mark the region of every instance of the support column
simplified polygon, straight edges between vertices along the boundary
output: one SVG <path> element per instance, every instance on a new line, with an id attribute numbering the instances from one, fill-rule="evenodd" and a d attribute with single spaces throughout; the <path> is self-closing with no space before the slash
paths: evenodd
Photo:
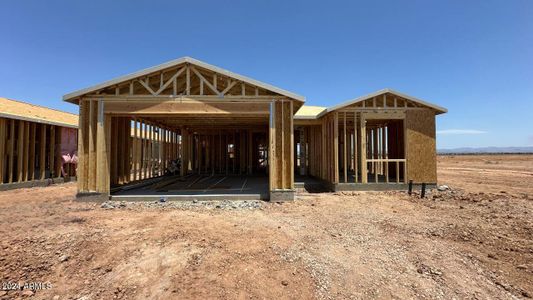
<path id="1" fill-rule="evenodd" d="M 361 114 L 360 119 L 360 142 L 361 164 L 360 162 L 361 170 L 361 182 L 364 183 L 368 183 L 367 164 L 367 160 L 366 156 L 367 152 L 366 148 L 367 146 L 366 122 L 364 115 L 365 114 Z"/>
<path id="2" fill-rule="evenodd" d="M 89 138 L 89 143 L 88 166 L 88 191 L 96 191 L 96 168 L 97 170 L 96 161 L 96 150 L 97 120 L 97 103 L 94 101 L 89 101 L 89 120 L 88 124 Z"/>
<path id="3" fill-rule="evenodd" d="M 104 102 L 100 99 L 97 103 L 97 113 L 96 158 L 96 192 L 107 195 L 110 193 L 110 184 L 109 177 L 110 179 L 109 163 L 110 141 L 111 136 L 110 132 L 111 128 L 110 116 L 106 116 L 104 113 Z M 127 132 L 129 137 L 130 131 Z M 124 135 L 124 132 L 120 133 Z"/>
<path id="4" fill-rule="evenodd" d="M 88 172 L 87 166 L 88 156 L 88 139 L 87 141 L 88 133 L 88 128 L 86 124 L 88 120 L 87 116 L 88 112 L 88 105 L 87 101 L 80 100 L 79 105 L 79 116 L 78 139 L 78 164 L 77 177 L 78 193 L 88 192 L 88 180 L 87 176 Z"/>
<path id="5" fill-rule="evenodd" d="M 293 151 L 294 147 L 293 130 L 293 105 L 292 101 L 281 100 L 272 102 L 270 106 L 269 146 L 269 175 L 270 201 L 280 201 L 293 200 L 295 192 L 294 187 L 294 155 Z"/>

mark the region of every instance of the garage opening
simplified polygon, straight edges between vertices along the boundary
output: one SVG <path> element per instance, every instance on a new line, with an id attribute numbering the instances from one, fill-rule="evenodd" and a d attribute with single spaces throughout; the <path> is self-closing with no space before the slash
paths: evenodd
<path id="1" fill-rule="evenodd" d="M 117 138 L 111 140 L 110 174 L 111 194 L 113 198 L 129 197 L 148 198 L 201 198 L 268 199 L 269 192 L 268 163 L 268 117 L 241 117 L 235 116 L 231 118 L 214 116 L 188 117 L 167 115 L 167 116 L 112 117 L 111 124 L 112 136 Z M 129 131 L 131 135 L 122 134 Z"/>

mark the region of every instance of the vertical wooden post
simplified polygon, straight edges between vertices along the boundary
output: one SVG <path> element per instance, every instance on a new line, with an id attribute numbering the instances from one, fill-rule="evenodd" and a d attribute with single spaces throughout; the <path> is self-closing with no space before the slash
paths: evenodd
<path id="1" fill-rule="evenodd" d="M 357 183 L 358 181 L 358 166 L 359 162 L 358 155 L 358 148 L 360 143 L 358 143 L 358 139 L 359 137 L 357 127 L 358 127 L 357 118 L 357 114 L 358 113 L 354 112 L 354 117 L 353 121 L 354 125 L 354 135 L 353 133 L 354 141 L 353 149 L 354 153 L 354 182 Z"/>
<path id="2" fill-rule="evenodd" d="M 368 183 L 367 162 L 366 153 L 367 155 L 367 142 L 366 125 L 366 121 L 364 115 L 365 114 L 361 114 L 360 119 L 360 134 L 361 156 L 361 182 L 364 183 Z"/>
<path id="3" fill-rule="evenodd" d="M 96 138 L 97 132 L 97 107 L 96 102 L 92 100 L 89 103 L 89 120 L 88 124 L 89 130 L 89 139 L 88 172 L 88 187 L 89 191 L 96 191 L 96 168 L 97 170 L 96 161 L 96 154 L 97 156 L 96 148 L 97 136 Z"/>
<path id="4" fill-rule="evenodd" d="M 52 125 L 50 127 L 50 142 L 49 151 L 50 171 L 50 175 L 52 178 L 57 177 L 57 174 L 53 174 L 55 173 L 55 163 L 56 163 L 55 159 L 55 155 L 56 149 L 55 150 L 56 139 L 55 141 L 56 135 L 56 126 Z"/>
<path id="5" fill-rule="evenodd" d="M 86 150 L 88 145 L 86 141 L 88 133 L 87 131 L 88 129 L 86 125 L 87 123 L 87 101 L 80 100 L 79 105 L 79 111 L 78 134 L 78 158 L 79 156 L 77 175 L 77 180 L 78 192 L 85 192 L 88 190 L 87 177 L 87 169 L 88 153 Z"/>
<path id="6" fill-rule="evenodd" d="M 181 143 L 180 152 L 181 159 L 180 176 L 184 177 L 187 173 L 188 165 L 187 152 L 188 146 L 188 142 L 187 131 L 183 128 L 181 128 Z"/>
<path id="7" fill-rule="evenodd" d="M 97 132 L 96 136 L 97 140 L 96 149 L 96 177 L 97 181 L 96 188 L 96 192 L 104 194 L 109 194 L 110 190 L 109 176 L 110 174 L 109 170 L 110 130 L 110 117 L 104 114 L 104 100 L 98 100 L 96 110 L 97 108 Z"/>
<path id="8" fill-rule="evenodd" d="M 40 160 L 39 162 L 40 166 L 41 180 L 44 180 L 46 176 L 46 137 L 47 133 L 46 129 L 47 125 L 45 124 L 41 124 L 41 130 L 40 151 Z"/>
<path id="9" fill-rule="evenodd" d="M 29 180 L 34 180 L 35 178 L 35 148 L 36 128 L 36 123 L 32 122 L 30 126 L 30 135 L 29 139 L 30 143 L 29 148 L 29 170 L 28 168 L 29 174 L 28 175 Z"/>
<path id="10" fill-rule="evenodd" d="M 385 164 L 384 169 L 385 167 L 384 174 L 386 179 L 386 183 L 389 183 L 389 171 L 388 152 L 388 137 L 386 140 L 387 134 L 388 136 L 387 130 L 388 132 L 387 126 L 384 126 L 382 129 L 382 155 L 385 160 Z"/>
<path id="11" fill-rule="evenodd" d="M 132 164 L 133 174 L 133 181 L 137 180 L 137 168 L 138 170 L 137 157 L 138 153 L 137 148 L 137 143 L 138 139 L 137 137 L 138 133 L 137 122 L 137 118 L 134 117 L 133 122 L 133 126 L 134 126 L 133 130 L 133 134 L 132 143 L 133 144 L 132 149 L 132 160 L 133 166 Z"/>
<path id="12" fill-rule="evenodd" d="M 344 178 L 344 182 L 347 183 L 347 178 L 348 174 L 347 169 L 347 139 L 346 128 L 347 124 L 346 119 L 347 117 L 346 112 L 344 112 L 343 119 L 344 124 L 342 125 L 344 126 L 343 131 L 343 160 Z"/>
<path id="13" fill-rule="evenodd" d="M 290 147 L 289 151 L 290 155 L 290 160 L 288 164 L 288 168 L 290 181 L 288 188 L 293 189 L 295 188 L 294 183 L 294 122 L 293 124 L 294 114 L 293 101 L 289 101 L 290 108 L 288 117 L 289 119 L 289 126 L 288 130 L 290 130 Z"/>
<path id="14" fill-rule="evenodd" d="M 269 117 L 269 140 L 268 155 L 269 177 L 269 190 L 272 191 L 276 186 L 277 179 L 276 164 L 276 151 L 275 149 L 276 145 L 275 141 L 276 135 L 276 106 L 275 102 L 271 102 L 269 109 L 270 116 Z"/>
<path id="15" fill-rule="evenodd" d="M 334 183 L 339 183 L 339 143 L 338 145 L 339 140 L 338 135 L 339 135 L 338 128 L 338 121 L 339 123 L 338 116 L 339 112 L 335 112 L 334 117 L 333 133 L 334 139 Z"/>
<path id="16" fill-rule="evenodd" d="M 6 135 L 6 125 L 7 120 L 3 118 L 0 118 L 0 141 L 2 141 L 0 147 L 0 184 L 4 183 L 5 165 L 5 154 L 7 138 Z"/>
<path id="17" fill-rule="evenodd" d="M 379 152 L 378 145 L 378 129 L 377 127 L 373 129 L 373 157 L 372 157 L 374 160 L 379 158 L 378 153 Z M 373 170 L 375 179 L 375 183 L 379 182 L 378 181 L 379 170 L 378 169 L 378 163 L 374 162 L 373 165 Z"/>
<path id="18" fill-rule="evenodd" d="M 25 121 L 20 121 L 19 119 L 18 124 L 18 128 L 17 149 L 17 171 L 18 175 L 17 180 L 18 182 L 22 182 L 24 178 L 23 179 L 24 174 L 23 169 L 24 153 L 24 143 Z"/>
<path id="19" fill-rule="evenodd" d="M 9 142 L 9 146 L 8 151 L 9 155 L 8 170 L 9 174 L 8 175 L 8 183 L 12 183 L 13 182 L 14 162 L 14 149 L 15 137 L 14 139 L 15 133 L 15 120 L 11 119 L 10 125 Z"/>
<path id="20" fill-rule="evenodd" d="M 23 141 L 24 139 L 23 152 L 23 156 L 24 160 L 23 165 L 23 181 L 28 181 L 29 177 L 28 164 L 29 166 L 29 142 L 30 144 L 29 138 L 29 134 L 30 122 L 24 122 L 24 136 Z"/>

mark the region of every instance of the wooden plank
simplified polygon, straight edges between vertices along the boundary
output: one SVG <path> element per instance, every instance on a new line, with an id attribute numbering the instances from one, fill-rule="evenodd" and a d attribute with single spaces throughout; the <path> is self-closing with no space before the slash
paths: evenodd
<path id="1" fill-rule="evenodd" d="M 125 131 L 126 141 L 126 150 L 127 150 L 125 154 L 126 163 L 126 181 L 127 183 L 131 182 L 132 162 L 133 162 L 132 155 L 132 145 L 131 128 L 132 126 L 131 121 L 131 117 L 126 118 L 126 127 Z"/>
<path id="2" fill-rule="evenodd" d="M 386 126 L 384 127 L 383 128 L 382 136 L 383 154 L 383 158 L 386 159 L 385 164 L 385 173 L 386 183 L 389 183 L 389 172 L 388 153 L 388 147 L 387 142 L 388 144 L 388 140 L 386 140 L 387 132 L 388 131 Z"/>
<path id="3" fill-rule="evenodd" d="M 270 105 L 269 131 L 269 140 L 268 155 L 269 177 L 269 190 L 271 191 L 277 188 L 277 184 L 276 161 L 276 141 L 275 143 L 276 135 L 276 102 L 271 102 Z"/>
<path id="4" fill-rule="evenodd" d="M 78 192 L 87 192 L 87 180 L 85 163 L 87 160 L 85 148 L 85 137 L 87 136 L 86 120 L 86 101 L 80 99 L 79 106 L 78 134 L 78 159 L 77 180 L 77 184 Z"/>
<path id="5" fill-rule="evenodd" d="M 61 168 L 62 164 L 61 153 L 61 145 L 63 144 L 62 135 L 62 127 L 57 126 L 56 133 L 56 146 L 57 144 L 56 150 L 56 154 L 55 152 L 56 157 L 55 170 L 54 174 L 58 177 L 62 176 L 61 175 Z M 77 137 L 77 131 L 75 131 L 76 135 L 76 139 Z M 76 172 L 76 168 L 74 171 Z"/>
<path id="6" fill-rule="evenodd" d="M 104 111 L 104 101 L 100 100 L 96 104 L 97 131 L 96 136 L 97 141 L 96 148 L 97 155 L 96 156 L 96 192 L 104 194 L 109 194 L 110 190 L 109 177 L 109 156 L 110 146 L 109 140 L 110 136 L 111 120 L 109 116 L 105 116 Z"/>
<path id="7" fill-rule="evenodd" d="M 359 163 L 358 152 L 358 148 L 360 143 L 358 143 L 359 136 L 357 126 L 358 128 L 357 117 L 357 113 L 354 112 L 353 125 L 354 123 L 354 143 L 353 147 L 354 151 L 354 182 L 357 183 L 358 181 L 358 167 Z"/>
<path id="8" fill-rule="evenodd" d="M 347 122 L 347 117 L 346 112 L 344 112 L 343 119 L 344 124 L 343 125 L 343 150 L 343 160 L 344 178 L 344 182 L 347 183 L 347 178 L 348 174 L 347 169 L 347 136 L 346 132 Z"/>
<path id="9" fill-rule="evenodd" d="M 97 130 L 97 101 L 89 101 L 89 118 L 88 122 L 89 134 L 89 144 L 88 167 L 88 191 L 96 191 L 96 157 L 97 153 L 96 150 L 96 146 L 97 136 L 96 138 Z"/>
<path id="10" fill-rule="evenodd" d="M 6 132 L 7 128 L 7 120 L 4 118 L 0 118 L 0 142 L 1 140 L 0 147 L 0 184 L 4 183 L 5 171 L 5 156 L 6 152 L 7 136 Z"/>
<path id="11" fill-rule="evenodd" d="M 112 117 L 111 120 L 111 128 L 112 136 L 115 137 L 111 142 L 110 166 L 110 184 L 114 184 L 112 185 L 118 184 L 118 149 L 118 136 L 117 117 Z"/>
<path id="12" fill-rule="evenodd" d="M 138 122 L 137 118 L 134 118 L 133 121 L 134 126 L 133 141 L 132 153 L 133 163 L 133 179 L 134 181 L 138 179 L 137 177 L 138 165 L 138 146 L 137 148 L 138 142 Z"/>
<path id="13" fill-rule="evenodd" d="M 55 161 L 56 154 L 55 156 L 56 148 L 55 149 L 56 141 L 56 126 L 52 125 L 50 127 L 50 133 L 49 154 L 49 159 L 50 165 L 49 169 L 51 174 L 52 179 L 53 178 L 58 175 L 54 173 L 56 168 L 55 169 L 56 159 Z"/>
<path id="14" fill-rule="evenodd" d="M 364 183 L 368 183 L 367 163 L 366 159 L 367 147 L 367 141 L 366 136 L 367 138 L 366 129 L 366 122 L 365 118 L 363 114 L 361 114 L 360 119 L 360 132 L 359 137 L 360 135 L 361 155 L 361 182 Z"/>
<path id="15" fill-rule="evenodd" d="M 8 183 L 12 183 L 13 182 L 14 162 L 14 150 L 15 138 L 14 140 L 15 132 L 15 120 L 11 119 L 10 123 L 9 142 L 8 155 L 9 153 L 8 170 Z"/>
<path id="16" fill-rule="evenodd" d="M 339 136 L 338 125 L 338 121 L 339 123 L 338 117 L 339 113 L 337 111 L 334 116 L 334 126 L 333 124 L 334 130 L 333 134 L 334 136 L 334 183 L 339 183 L 339 146 L 338 141 L 339 143 L 338 134 Z"/>
<path id="17" fill-rule="evenodd" d="M 290 107 L 288 116 L 289 120 L 289 124 L 288 129 L 290 132 L 290 148 L 288 152 L 290 153 L 290 160 L 288 164 L 288 169 L 290 181 L 288 188 L 293 189 L 295 188 L 294 181 L 294 159 L 295 161 L 294 154 L 294 123 L 293 121 L 294 117 L 294 112 L 293 101 L 289 101 L 289 105 Z"/>
<path id="18" fill-rule="evenodd" d="M 46 175 L 46 151 L 47 129 L 46 131 L 47 125 L 45 124 L 41 124 L 41 128 L 40 149 L 40 158 L 39 162 L 40 172 L 41 173 L 40 178 L 41 180 L 45 179 Z"/>
<path id="19" fill-rule="evenodd" d="M 25 122 L 24 131 L 24 148 L 23 146 L 24 152 L 23 173 L 23 180 L 28 182 L 29 178 L 29 169 L 28 171 L 29 163 L 29 148 L 30 140 L 29 142 L 30 134 L 30 122 Z"/>
<path id="20" fill-rule="evenodd" d="M 17 147 L 17 182 L 22 182 L 23 180 L 23 165 L 24 157 L 23 153 L 24 149 L 24 133 L 25 121 L 21 121 L 19 120 L 17 121 L 18 125 Z"/>

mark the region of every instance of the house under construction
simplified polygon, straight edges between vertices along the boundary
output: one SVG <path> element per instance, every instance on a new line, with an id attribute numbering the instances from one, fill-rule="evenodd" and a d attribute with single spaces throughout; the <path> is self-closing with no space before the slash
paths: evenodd
<path id="1" fill-rule="evenodd" d="M 77 115 L 51 109 L 19 101 L 4 98 L 0 98 L 0 191 L 15 188 L 47 185 L 53 182 L 63 182 L 65 178 L 69 179 L 75 175 L 77 158 L 77 131 L 78 119 Z"/>
<path id="2" fill-rule="evenodd" d="M 325 185 L 329 190 L 393 189 L 402 188 L 409 179 L 417 183 L 436 183 L 435 115 L 447 112 L 444 108 L 392 90 L 386 89 L 328 108 L 304 106 L 304 97 L 190 58 L 185 57 L 65 95 L 63 100 L 79 105 L 79 142 L 78 195 L 94 194 L 115 198 L 143 199 L 160 198 L 222 198 L 270 199 L 276 201 L 293 199 L 297 186 L 315 182 Z M 169 172 L 170 168 L 178 160 L 180 165 L 176 172 Z"/>

